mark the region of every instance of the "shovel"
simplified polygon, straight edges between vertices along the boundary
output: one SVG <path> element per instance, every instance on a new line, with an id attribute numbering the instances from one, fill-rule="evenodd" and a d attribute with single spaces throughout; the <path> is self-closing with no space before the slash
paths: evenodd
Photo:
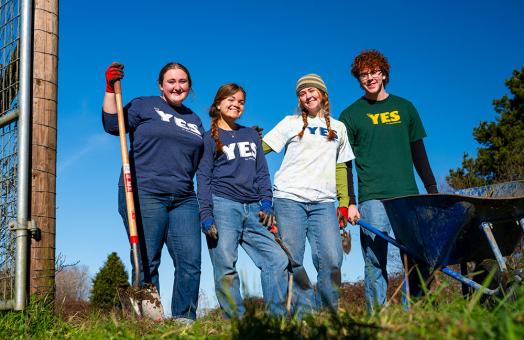
<path id="1" fill-rule="evenodd" d="M 337 217 L 339 222 L 340 232 L 342 244 L 342 248 L 345 254 L 349 254 L 351 250 L 351 235 L 345 230 L 348 221 L 346 219 L 343 215 L 338 213 L 338 209 L 337 211 Z"/>
<path id="2" fill-rule="evenodd" d="M 275 240 L 280 246 L 287 256 L 289 262 L 290 272 L 288 284 L 288 289 L 286 303 L 286 308 L 289 315 L 291 311 L 291 304 L 293 281 L 293 277 L 300 288 L 304 290 L 309 289 L 313 287 L 307 274 L 303 266 L 299 264 L 293 259 L 289 250 L 283 241 L 278 235 L 278 227 L 274 224 L 270 227 L 270 231 L 274 236 Z"/>
<path id="3" fill-rule="evenodd" d="M 153 285 L 148 285 L 142 290 L 140 286 L 140 271 L 138 251 L 138 246 L 139 242 L 137 230 L 136 216 L 133 195 L 132 180 L 127 145 L 122 97 L 121 85 L 120 81 L 116 81 L 114 84 L 120 142 L 120 146 L 122 159 L 123 177 L 126 195 L 126 201 L 130 239 L 133 260 L 134 274 L 132 287 L 126 293 L 135 312 L 139 317 L 146 317 L 156 321 L 161 321 L 164 317 L 164 313 L 157 288 Z"/>

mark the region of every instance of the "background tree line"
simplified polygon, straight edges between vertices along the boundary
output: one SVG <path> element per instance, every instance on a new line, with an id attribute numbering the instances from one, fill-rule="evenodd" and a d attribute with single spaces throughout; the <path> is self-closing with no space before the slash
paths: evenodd
<path id="1" fill-rule="evenodd" d="M 514 70 L 511 77 L 504 82 L 510 92 L 509 96 L 505 94 L 502 98 L 493 100 L 493 106 L 497 116 L 495 122 L 482 122 L 473 131 L 473 137 L 480 145 L 475 158 L 465 153 L 464 154 L 461 167 L 451 170 L 446 178 L 447 183 L 454 189 L 460 189 L 517 180 L 524 180 L 524 67 L 519 70 Z"/>

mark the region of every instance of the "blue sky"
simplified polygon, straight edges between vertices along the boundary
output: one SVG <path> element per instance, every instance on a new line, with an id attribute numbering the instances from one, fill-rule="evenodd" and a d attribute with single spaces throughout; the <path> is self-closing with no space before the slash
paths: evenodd
<path id="1" fill-rule="evenodd" d="M 268 131 L 286 115 L 293 113 L 297 103 L 294 89 L 296 80 L 304 74 L 313 72 L 322 76 L 328 88 L 334 118 L 362 94 L 357 82 L 348 71 L 354 55 L 367 48 L 379 49 L 387 56 L 392 66 L 388 91 L 409 99 L 418 108 L 428 135 L 424 142 L 438 183 L 443 183 L 449 169 L 459 166 L 464 152 L 475 153 L 477 146 L 472 137 L 472 129 L 482 121 L 495 120 L 491 101 L 507 93 L 504 83 L 514 69 L 524 67 L 523 22 L 524 5 L 523 1 L 441 1 L 430 3 L 418 1 L 373 1 L 370 5 L 363 1 L 207 1 L 105 1 L 93 0 L 88 2 L 60 1 L 57 198 L 57 249 L 69 262 L 80 261 L 94 274 L 111 251 L 116 251 L 128 265 L 128 242 L 117 210 L 116 189 L 121 161 L 117 138 L 103 133 L 100 111 L 105 87 L 104 72 L 109 62 L 119 61 L 125 64 L 126 75 L 123 81 L 123 97 L 126 102 L 137 96 L 159 94 L 156 82 L 159 69 L 168 61 L 179 61 L 190 69 L 195 93 L 184 103 L 201 116 L 205 127 L 209 127 L 207 110 L 218 87 L 225 82 L 237 82 L 247 90 L 246 108 L 241 123 L 247 125 L 258 124 Z M 343 260 L 343 280 L 350 281 L 363 277 L 363 265 L 357 230 L 353 230 L 353 252 Z M 165 306 L 169 310 L 173 269 L 169 255 L 164 251 L 161 269 L 161 292 Z M 204 246 L 201 287 L 205 294 L 204 305 L 215 304 L 209 254 Z M 253 294 L 261 289 L 257 270 L 243 254 L 238 266 L 244 281 Z M 268 160 L 272 174 L 279 168 L 281 156 L 271 155 Z M 310 260 L 307 269 L 314 276 Z"/>

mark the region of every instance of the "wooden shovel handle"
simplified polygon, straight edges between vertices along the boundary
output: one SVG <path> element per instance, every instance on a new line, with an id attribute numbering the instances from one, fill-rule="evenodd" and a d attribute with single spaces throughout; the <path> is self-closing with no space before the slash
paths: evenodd
<path id="1" fill-rule="evenodd" d="M 122 102 L 122 93 L 120 80 L 114 83 L 116 105 L 117 109 L 118 123 L 120 144 L 122 160 L 123 178 L 125 190 L 128 221 L 131 248 L 133 257 L 133 264 L 135 271 L 133 281 L 133 286 L 138 288 L 140 284 L 140 271 L 138 255 L 138 238 L 136 218 L 135 208 L 133 194 L 132 179 L 129 161 L 124 114 Z"/>
<path id="2" fill-rule="evenodd" d="M 132 182 L 132 177 L 130 169 L 126 135 L 124 114 L 122 102 L 122 94 L 120 81 L 116 81 L 114 84 L 116 105 L 117 109 L 119 134 L 123 173 L 123 178 L 126 196 L 126 204 L 127 208 L 130 237 L 130 244 L 138 244 L 138 239 L 135 208 L 134 204 Z"/>

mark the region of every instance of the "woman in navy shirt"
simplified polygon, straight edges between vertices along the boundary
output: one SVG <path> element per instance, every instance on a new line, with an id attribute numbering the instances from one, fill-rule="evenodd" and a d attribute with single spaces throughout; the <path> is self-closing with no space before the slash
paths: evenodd
<path id="1" fill-rule="evenodd" d="M 224 84 L 218 91 L 209 112 L 212 122 L 211 130 L 204 134 L 204 153 L 197 172 L 198 194 L 203 231 L 207 237 L 208 247 L 214 271 L 215 289 L 218 301 L 226 317 L 243 316 L 245 309 L 240 292 L 240 283 L 236 267 L 238 255 L 238 246 L 241 245 L 260 270 L 264 302 L 271 313 L 278 315 L 285 315 L 285 302 L 288 274 L 287 270 L 288 260 L 285 254 L 275 241 L 268 228 L 273 224 L 272 193 L 269 173 L 258 132 L 252 128 L 245 127 L 236 123 L 244 111 L 245 91 L 236 84 Z"/>
<path id="2" fill-rule="evenodd" d="M 187 68 L 178 63 L 168 63 L 160 71 L 158 81 L 160 96 L 136 97 L 124 107 L 126 130 L 129 134 L 130 144 L 129 157 L 136 191 L 137 217 L 141 246 L 141 282 L 152 282 L 159 290 L 159 275 L 158 271 L 163 244 L 167 246 L 175 268 L 171 310 L 173 318 L 195 320 L 199 289 L 201 254 L 199 209 L 193 186 L 193 178 L 203 151 L 203 128 L 200 118 L 183 103 L 192 87 L 191 77 Z M 117 113 L 113 83 L 123 77 L 123 65 L 113 62 L 106 71 L 106 90 L 103 107 L 103 125 L 106 132 L 118 136 Z M 121 174 L 119 185 L 119 212 L 129 235 L 123 180 Z"/>

